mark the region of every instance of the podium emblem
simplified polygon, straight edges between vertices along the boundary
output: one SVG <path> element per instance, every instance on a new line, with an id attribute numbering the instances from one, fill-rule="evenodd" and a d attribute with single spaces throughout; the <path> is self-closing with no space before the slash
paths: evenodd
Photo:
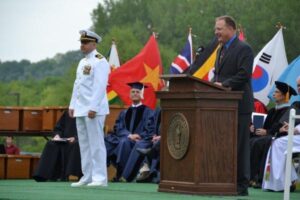
<path id="1" fill-rule="evenodd" d="M 189 127 L 188 122 L 185 116 L 181 113 L 175 113 L 171 118 L 171 120 L 168 127 L 167 136 L 167 144 L 169 151 L 170 154 L 173 158 L 178 160 L 183 158 L 186 153 L 188 149 L 189 141 Z"/>

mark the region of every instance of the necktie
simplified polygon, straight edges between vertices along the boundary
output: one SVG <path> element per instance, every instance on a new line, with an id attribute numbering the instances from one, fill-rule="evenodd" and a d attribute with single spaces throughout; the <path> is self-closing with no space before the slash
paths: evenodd
<path id="1" fill-rule="evenodd" d="M 133 128 L 136 115 L 136 109 L 138 108 L 133 107 L 132 109 L 132 113 L 130 121 L 130 128 L 129 130 L 132 134 L 133 132 Z"/>
<path id="2" fill-rule="evenodd" d="M 221 63 L 224 57 L 226 48 L 223 46 L 221 49 L 219 59 L 219 65 Z"/>

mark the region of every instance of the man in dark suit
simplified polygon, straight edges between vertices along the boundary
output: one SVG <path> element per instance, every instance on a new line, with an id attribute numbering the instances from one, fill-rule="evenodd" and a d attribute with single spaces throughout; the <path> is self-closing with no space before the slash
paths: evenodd
<path id="1" fill-rule="evenodd" d="M 253 63 L 253 53 L 251 47 L 247 44 L 239 40 L 236 34 L 236 24 L 233 18 L 229 16 L 222 16 L 215 19 L 215 34 L 219 42 L 222 46 L 218 52 L 215 66 L 213 82 L 217 85 L 229 88 L 234 91 L 243 91 L 243 98 L 239 101 L 238 112 L 238 130 L 237 175 L 237 191 L 239 195 L 248 195 L 248 188 L 250 172 L 249 145 L 249 127 L 251 120 L 251 114 L 253 110 L 253 94 L 251 84 L 251 79 Z"/>

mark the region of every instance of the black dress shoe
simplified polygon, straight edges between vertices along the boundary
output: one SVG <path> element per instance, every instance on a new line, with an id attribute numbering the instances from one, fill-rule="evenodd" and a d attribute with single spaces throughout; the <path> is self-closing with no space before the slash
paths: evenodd
<path id="1" fill-rule="evenodd" d="M 151 151 L 151 148 L 137 148 L 136 150 L 140 153 L 144 155 L 148 155 Z"/>
<path id="2" fill-rule="evenodd" d="M 261 189 L 262 188 L 262 184 L 258 182 L 253 182 L 255 183 L 251 186 L 256 189 Z"/>
<path id="3" fill-rule="evenodd" d="M 249 189 L 245 189 L 237 192 L 239 193 L 236 195 L 241 196 L 248 196 L 249 195 L 248 190 Z"/>

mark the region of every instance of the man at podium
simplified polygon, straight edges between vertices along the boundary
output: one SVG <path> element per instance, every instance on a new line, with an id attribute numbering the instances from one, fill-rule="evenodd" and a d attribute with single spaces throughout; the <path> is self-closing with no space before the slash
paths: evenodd
<path id="1" fill-rule="evenodd" d="M 250 174 L 249 143 L 249 127 L 251 120 L 251 114 L 253 110 L 253 94 L 251 84 L 251 80 L 253 61 L 254 59 L 252 50 L 250 46 L 244 42 L 239 40 L 236 34 L 236 22 L 231 16 L 221 16 L 215 19 L 215 34 L 221 46 L 221 47 L 218 51 L 215 65 L 213 82 L 217 85 L 229 88 L 234 91 L 244 91 L 243 96 L 238 105 L 238 125 L 237 158 L 237 191 L 239 195 L 248 195 L 248 187 Z"/>

